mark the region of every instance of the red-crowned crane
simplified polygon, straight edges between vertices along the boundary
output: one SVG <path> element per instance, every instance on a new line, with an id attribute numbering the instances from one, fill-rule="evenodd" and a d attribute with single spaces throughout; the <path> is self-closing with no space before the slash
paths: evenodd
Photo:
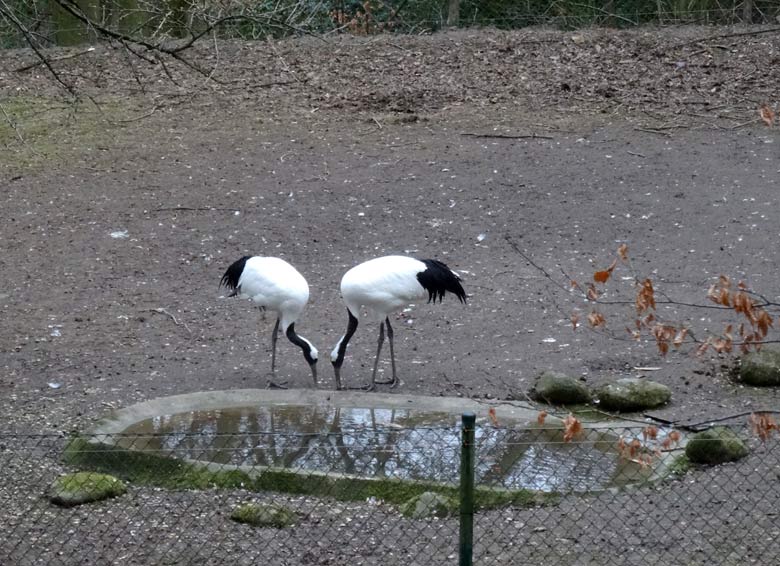
<path id="1" fill-rule="evenodd" d="M 275 363 L 277 335 L 280 328 L 291 342 L 301 348 L 304 357 L 310 367 L 316 387 L 317 377 L 316 365 L 318 358 L 318 352 L 311 342 L 296 333 L 294 325 L 306 306 L 309 296 L 309 288 L 305 279 L 292 265 L 281 259 L 273 257 L 245 256 L 231 264 L 222 277 L 220 284 L 232 291 L 229 296 L 239 295 L 247 297 L 259 305 L 261 309 L 277 313 L 277 318 L 272 335 L 272 357 L 270 386 L 281 387 L 282 385 L 275 383 L 276 373 Z"/>
<path id="2" fill-rule="evenodd" d="M 348 323 L 346 332 L 338 341 L 331 353 L 337 390 L 342 388 L 340 373 L 348 344 L 356 330 L 361 307 L 366 309 L 369 319 L 380 323 L 377 351 L 372 374 L 372 382 L 367 389 L 372 390 L 375 384 L 397 385 L 397 379 L 392 329 L 389 318 L 389 314 L 411 303 L 428 297 L 428 302 L 442 300 L 447 291 L 456 295 L 462 304 L 466 302 L 466 294 L 461 284 L 459 276 L 440 261 L 432 259 L 421 260 L 404 256 L 386 256 L 364 262 L 347 271 L 341 280 L 341 295 L 347 307 Z M 384 340 L 385 324 L 389 341 L 392 371 L 392 379 L 381 382 L 376 380 L 378 362 Z"/>

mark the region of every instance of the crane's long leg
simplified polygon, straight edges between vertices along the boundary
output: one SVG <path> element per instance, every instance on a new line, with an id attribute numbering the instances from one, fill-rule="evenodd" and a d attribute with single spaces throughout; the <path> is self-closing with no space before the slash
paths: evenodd
<path id="1" fill-rule="evenodd" d="M 384 330 L 384 320 L 380 324 L 380 328 L 378 340 L 377 351 L 373 369 L 372 378 L 372 382 L 369 387 L 369 391 L 373 389 L 374 384 L 382 382 L 377 382 L 376 377 L 378 367 L 378 363 L 385 335 Z"/>
<path id="2" fill-rule="evenodd" d="M 374 383 L 381 384 L 389 384 L 394 388 L 398 383 L 396 370 L 396 366 L 394 354 L 394 341 L 393 343 L 394 333 L 388 317 L 385 322 L 387 327 L 387 335 L 389 343 L 391 359 L 392 375 L 392 379 L 384 381 L 378 381 L 374 380 Z"/>
<path id="3" fill-rule="evenodd" d="M 392 376 L 392 380 L 391 387 L 395 387 L 398 383 L 398 380 L 396 370 L 396 363 L 394 353 L 394 341 L 393 343 L 394 334 L 388 317 L 386 321 L 387 326 L 387 330 L 389 343 L 391 356 Z"/>
<path id="4" fill-rule="evenodd" d="M 286 382 L 279 383 L 275 382 L 276 376 L 275 362 L 276 358 L 276 347 L 280 322 L 279 318 L 277 318 L 272 334 L 271 340 L 272 344 L 272 352 L 271 379 L 268 383 L 268 386 L 274 388 L 285 388 Z"/>

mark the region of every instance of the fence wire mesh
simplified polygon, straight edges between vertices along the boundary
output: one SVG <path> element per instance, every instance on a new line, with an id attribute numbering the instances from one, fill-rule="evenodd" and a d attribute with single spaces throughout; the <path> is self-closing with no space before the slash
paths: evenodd
<path id="1" fill-rule="evenodd" d="M 0 539 L 0 563 L 13 565 L 134 564 L 451 564 L 458 561 L 460 426 L 453 417 L 452 425 L 417 427 L 376 425 L 351 428 L 335 424 L 330 431 L 312 434 L 250 430 L 233 434 L 207 428 L 197 433 L 181 428 L 158 433 L 66 437 L 50 435 L 3 435 L 0 439 L 0 520 L 5 535 Z M 484 565 L 702 565 L 772 564 L 780 554 L 779 504 L 780 453 L 774 438 L 761 440 L 745 427 L 729 428 L 748 445 L 745 457 L 716 466 L 690 466 L 683 455 L 687 438 L 661 428 L 588 426 L 569 439 L 561 426 L 517 428 L 496 427 L 490 421 L 477 423 L 475 434 L 476 513 L 474 517 L 474 563 Z M 79 499 L 106 488 L 117 497 L 78 504 Z M 110 474 L 126 484 L 124 492 L 100 474 Z"/>

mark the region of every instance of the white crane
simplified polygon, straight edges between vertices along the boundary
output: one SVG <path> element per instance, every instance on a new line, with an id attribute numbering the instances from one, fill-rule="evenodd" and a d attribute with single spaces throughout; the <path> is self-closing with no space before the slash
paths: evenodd
<path id="1" fill-rule="evenodd" d="M 277 335 L 280 327 L 290 341 L 302 350 L 304 358 L 310 366 L 315 385 L 317 384 L 316 364 L 318 359 L 318 352 L 311 342 L 296 333 L 294 325 L 306 306 L 309 296 L 309 288 L 305 279 L 292 265 L 281 259 L 273 257 L 244 256 L 232 264 L 223 275 L 220 284 L 231 290 L 230 297 L 238 295 L 247 297 L 259 305 L 261 309 L 277 313 L 277 318 L 272 335 L 272 358 L 270 386 L 281 387 L 282 385 L 275 383 L 276 373 L 275 363 Z"/>
<path id="2" fill-rule="evenodd" d="M 393 339 L 393 330 L 390 324 L 389 314 L 411 303 L 428 297 L 428 302 L 442 300 L 447 291 L 456 295 L 462 304 L 466 302 L 466 294 L 460 282 L 460 277 L 443 263 L 433 259 L 420 260 L 404 256 L 386 256 L 364 262 L 347 271 L 341 280 L 341 294 L 348 310 L 348 323 L 346 332 L 338 341 L 331 353 L 337 389 L 342 389 L 340 373 L 348 344 L 356 330 L 361 307 L 366 310 L 369 320 L 380 322 L 377 351 L 372 374 L 372 382 L 367 389 L 372 390 L 375 384 L 397 385 L 397 379 Z M 378 362 L 384 340 L 385 324 L 389 341 L 393 379 L 381 382 L 376 380 Z"/>

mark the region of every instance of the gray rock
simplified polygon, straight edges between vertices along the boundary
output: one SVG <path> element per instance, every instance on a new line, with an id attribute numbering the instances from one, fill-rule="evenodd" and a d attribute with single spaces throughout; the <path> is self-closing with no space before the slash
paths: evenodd
<path id="1" fill-rule="evenodd" d="M 51 484 L 49 498 L 55 504 L 68 507 L 90 502 L 103 500 L 121 495 L 126 492 L 126 486 L 122 481 L 111 475 L 92 472 L 78 472 L 65 475 L 58 478 Z"/>
<path id="2" fill-rule="evenodd" d="M 587 403 L 591 400 L 591 393 L 587 386 L 579 380 L 559 372 L 546 371 L 539 375 L 531 393 L 534 398 L 540 401 L 558 405 L 571 405 Z"/>
<path id="3" fill-rule="evenodd" d="M 744 443 L 731 429 L 724 427 L 716 427 L 693 435 L 688 441 L 685 452 L 690 462 L 713 465 L 740 459 L 748 454 L 748 449 Z"/>
<path id="4" fill-rule="evenodd" d="M 776 386 L 780 385 L 780 351 L 764 347 L 761 351 L 749 353 L 743 357 L 739 373 L 739 380 L 743 383 L 755 386 Z"/>
<path id="5" fill-rule="evenodd" d="M 420 519 L 432 517 L 445 517 L 454 515 L 458 509 L 458 503 L 453 499 L 437 493 L 431 492 L 425 492 L 412 498 L 401 506 L 401 513 L 406 517 L 416 519 Z"/>
<path id="6" fill-rule="evenodd" d="M 238 522 L 247 524 L 258 527 L 267 527 L 280 529 L 294 524 L 296 516 L 294 512 L 287 508 L 279 505 L 256 503 L 246 503 L 235 508 L 231 514 L 231 519 Z"/>
<path id="7" fill-rule="evenodd" d="M 662 405 L 668 402 L 671 397 L 671 391 L 667 386 L 647 380 L 635 378 L 623 378 L 611 383 L 607 384 L 598 389 L 596 395 L 599 400 L 600 407 L 606 410 L 623 412 L 644 410 Z"/>

